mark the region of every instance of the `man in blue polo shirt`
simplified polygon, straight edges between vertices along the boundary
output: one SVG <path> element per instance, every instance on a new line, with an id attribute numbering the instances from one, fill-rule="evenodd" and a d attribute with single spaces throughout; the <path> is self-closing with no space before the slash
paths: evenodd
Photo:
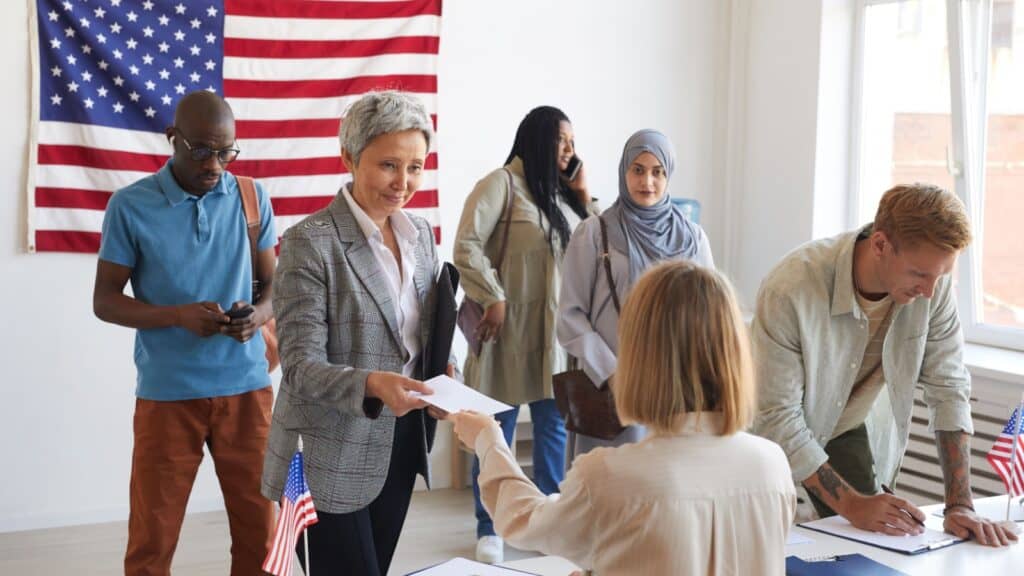
<path id="1" fill-rule="evenodd" d="M 258 186 L 260 213 L 256 271 L 252 269 L 247 227 L 237 180 L 224 168 L 238 156 L 233 115 L 226 101 L 204 90 L 184 96 L 176 109 L 174 123 L 166 132 L 174 154 L 158 172 L 120 190 L 111 197 L 105 214 L 94 293 L 94 311 L 99 319 L 137 329 L 134 357 L 138 372 L 134 421 L 134 444 L 130 489 L 130 521 L 124 572 L 129 575 L 168 575 L 191 487 L 207 445 L 215 465 L 228 514 L 232 539 L 232 575 L 258 575 L 273 533 L 273 505 L 260 495 L 260 482 L 273 396 L 259 328 L 273 316 L 271 304 L 276 239 L 270 203 L 265 191 Z M 258 302 L 251 302 L 253 274 L 263 284 Z M 123 292 L 130 279 L 133 297 Z"/>

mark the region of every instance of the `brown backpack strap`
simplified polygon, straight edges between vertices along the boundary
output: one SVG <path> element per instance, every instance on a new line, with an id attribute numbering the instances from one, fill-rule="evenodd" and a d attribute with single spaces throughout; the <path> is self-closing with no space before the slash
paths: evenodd
<path id="1" fill-rule="evenodd" d="M 607 230 L 607 225 L 603 217 L 598 216 L 601 231 L 602 249 L 602 253 L 601 257 L 605 271 L 612 299 L 617 313 L 621 315 L 621 309 L 616 287 L 611 270 L 609 244 Z"/>
<path id="2" fill-rule="evenodd" d="M 250 252 L 250 260 L 253 278 L 252 283 L 252 298 L 251 303 L 255 304 L 259 296 L 259 282 L 257 278 L 257 257 L 258 237 L 260 229 L 259 201 L 253 178 L 242 176 L 236 176 L 240 192 L 242 207 L 246 221 Z"/>
<path id="3" fill-rule="evenodd" d="M 502 242 L 497 262 L 494 267 L 497 272 L 499 279 L 501 265 L 504 259 L 508 242 L 511 219 L 511 214 L 514 196 L 512 172 L 505 168 L 508 178 L 508 184 L 507 199 L 501 215 L 499 217 L 499 224 L 503 217 L 506 219 Z"/>

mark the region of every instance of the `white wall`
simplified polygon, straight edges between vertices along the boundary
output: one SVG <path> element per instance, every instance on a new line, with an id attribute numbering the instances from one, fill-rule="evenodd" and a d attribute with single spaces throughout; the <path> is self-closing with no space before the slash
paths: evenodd
<path id="1" fill-rule="evenodd" d="M 734 74 L 740 80 L 731 84 L 732 98 L 738 101 L 734 114 L 742 117 L 735 140 L 729 146 L 729 182 L 727 204 L 732 207 L 728 228 L 729 260 L 724 267 L 730 274 L 745 308 L 751 309 L 761 280 L 781 256 L 812 237 L 817 127 L 819 46 L 822 8 L 820 0 L 736 0 L 741 14 L 732 29 L 734 48 L 740 53 L 733 61 Z"/>
<path id="2" fill-rule="evenodd" d="M 623 140 L 636 129 L 653 126 L 667 132 L 679 148 L 678 168 L 670 189 L 677 195 L 699 198 L 704 205 L 706 228 L 717 251 L 724 231 L 718 189 L 725 160 L 718 128 L 724 125 L 724 57 L 729 43 L 727 4 L 718 0 L 649 0 L 644 2 L 520 0 L 514 3 L 474 0 L 450 0 L 445 3 L 439 85 L 439 139 L 443 242 L 440 253 L 448 256 L 463 200 L 478 178 L 504 161 L 520 118 L 534 105 L 551 104 L 563 108 L 574 122 L 580 154 L 586 160 L 592 192 L 607 204 L 616 196 L 616 169 Z M 135 369 L 131 362 L 133 331 L 99 322 L 90 312 L 95 256 L 25 253 L 25 184 L 29 104 L 27 2 L 9 2 L 0 29 L 11 89 L 0 92 L 5 137 L 0 144 L 0 207 L 0 299 L 7 308 L 0 347 L 5 374 L 0 412 L 0 459 L 5 465 L 0 478 L 0 531 L 126 519 Z M 201 471 L 192 495 L 190 511 L 217 509 L 223 505 L 208 461 Z M 447 435 L 443 429 L 435 457 L 438 485 L 448 484 Z M 783 118 L 758 127 L 759 142 L 782 148 L 769 133 L 792 128 Z M 807 171 L 794 169 L 793 177 L 778 183 L 796 188 L 809 187 Z M 789 34 L 770 35 L 762 30 L 758 46 L 787 38 Z M 777 80 L 767 76 L 754 83 L 763 89 Z M 777 111 L 758 107 L 750 113 L 776 115 Z M 804 232 L 795 231 L 778 242 L 786 244 Z M 794 54 L 812 46 L 805 42 L 791 47 Z M 810 143 L 800 140 L 794 153 L 808 150 Z M 754 155 L 756 167 L 771 162 Z M 806 102 L 790 105 L 792 113 Z"/>

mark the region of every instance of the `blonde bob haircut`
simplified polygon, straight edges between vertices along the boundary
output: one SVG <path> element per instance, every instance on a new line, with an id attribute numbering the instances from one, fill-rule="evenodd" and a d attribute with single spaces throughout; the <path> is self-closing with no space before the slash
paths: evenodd
<path id="1" fill-rule="evenodd" d="M 724 418 L 723 436 L 748 428 L 755 410 L 755 391 L 747 332 L 729 282 L 717 272 L 685 261 L 675 261 L 655 266 L 641 277 L 626 300 L 619 322 L 619 360 L 613 390 L 619 417 L 625 424 L 640 423 L 659 433 L 671 433 L 677 430 L 685 413 L 698 412 L 721 412 Z"/>

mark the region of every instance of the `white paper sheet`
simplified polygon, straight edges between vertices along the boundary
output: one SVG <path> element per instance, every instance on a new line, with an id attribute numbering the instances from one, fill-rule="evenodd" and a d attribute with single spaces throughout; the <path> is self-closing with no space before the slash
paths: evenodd
<path id="1" fill-rule="evenodd" d="M 862 530 L 853 526 L 849 521 L 841 516 L 838 515 L 801 524 L 802 527 L 818 530 L 840 537 L 853 540 L 891 550 L 906 553 L 913 553 L 940 548 L 962 541 L 947 533 L 928 528 L 920 535 L 892 536 L 876 532 Z"/>
<path id="2" fill-rule="evenodd" d="M 445 375 L 441 375 L 425 381 L 426 385 L 433 389 L 434 393 L 429 395 L 412 394 L 421 398 L 426 402 L 450 413 L 469 410 L 491 415 L 512 409 L 512 407 L 489 397 Z"/>
<path id="3" fill-rule="evenodd" d="M 456 558 L 421 571 L 411 573 L 409 576 L 522 576 L 532 573 L 480 563 L 462 558 Z"/>
<path id="4" fill-rule="evenodd" d="M 791 529 L 787 537 L 786 546 L 798 545 L 805 544 L 813 543 L 814 540 L 801 533 L 799 533 Z"/>

